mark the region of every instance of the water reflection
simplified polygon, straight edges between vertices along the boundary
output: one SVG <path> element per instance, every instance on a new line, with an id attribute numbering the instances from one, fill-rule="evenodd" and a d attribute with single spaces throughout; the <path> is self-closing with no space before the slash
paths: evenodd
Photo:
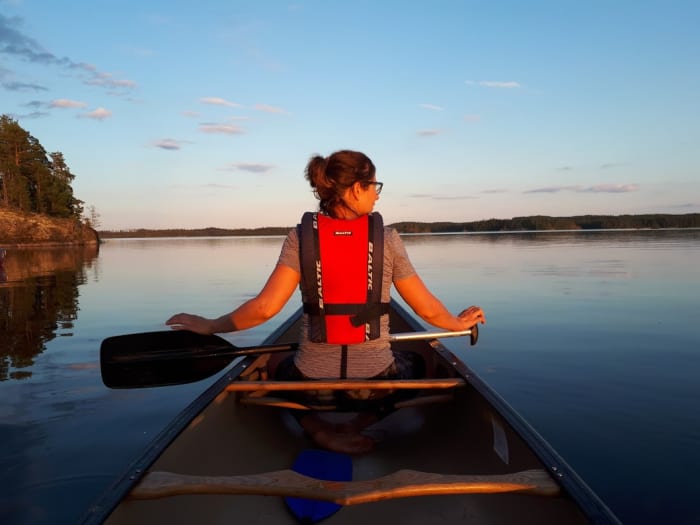
<path id="1" fill-rule="evenodd" d="M 45 344 L 59 335 L 70 335 L 79 310 L 78 287 L 86 281 L 86 271 L 96 265 L 99 247 L 95 244 L 80 247 L 60 248 L 38 248 L 7 250 L 0 270 L 0 381 L 26 378 L 32 375 L 30 368 L 34 363 L 34 358 L 45 349 Z"/>

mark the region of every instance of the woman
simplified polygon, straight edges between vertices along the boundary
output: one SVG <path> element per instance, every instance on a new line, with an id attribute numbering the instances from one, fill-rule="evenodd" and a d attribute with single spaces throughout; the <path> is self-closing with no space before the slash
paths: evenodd
<path id="1" fill-rule="evenodd" d="M 287 376 L 313 379 L 346 377 L 350 378 L 401 377 L 407 375 L 406 364 L 392 353 L 389 341 L 389 316 L 384 306 L 389 302 L 392 283 L 405 302 L 425 321 L 439 328 L 452 331 L 464 330 L 486 321 L 481 307 L 471 306 L 455 316 L 429 291 L 411 264 L 399 235 L 394 228 L 382 228 L 374 237 L 368 220 L 375 224 L 382 219 L 372 211 L 384 184 L 376 180 L 375 167 L 369 158 L 361 152 L 342 150 L 327 157 L 315 156 L 309 160 L 305 175 L 320 202 L 318 215 L 305 215 L 301 226 L 290 231 L 283 245 L 278 263 L 259 294 L 233 311 L 215 319 L 182 313 L 173 316 L 165 322 L 175 329 L 184 329 L 203 334 L 230 332 L 250 328 L 265 322 L 280 311 L 300 284 L 304 306 L 303 326 L 299 347 Z M 320 446 L 341 452 L 358 453 L 368 451 L 374 444 L 370 438 L 358 432 L 372 421 L 367 419 L 335 428 L 312 415 L 300 418 L 303 428 Z M 341 243 L 348 240 L 352 249 L 344 250 Z M 360 291 L 353 299 L 353 289 Z M 348 281 L 361 284 L 347 285 Z"/>

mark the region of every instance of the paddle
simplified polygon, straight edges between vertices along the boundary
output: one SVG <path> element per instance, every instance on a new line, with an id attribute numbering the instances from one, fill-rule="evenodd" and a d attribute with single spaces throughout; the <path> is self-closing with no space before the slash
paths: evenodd
<path id="1" fill-rule="evenodd" d="M 292 467 L 293 471 L 312 478 L 328 481 L 346 482 L 352 480 L 352 459 L 349 455 L 318 449 L 308 449 L 302 451 L 297 457 Z M 303 524 L 314 524 L 330 516 L 339 510 L 342 505 L 332 502 L 295 497 L 284 497 L 285 502 L 291 513 Z"/>
<path id="2" fill-rule="evenodd" d="M 108 337 L 101 344 L 100 355 L 102 378 L 105 385 L 110 388 L 133 388 L 163 386 L 194 382 L 208 377 L 222 370 L 238 357 L 269 352 L 280 352 L 297 350 L 297 343 L 255 346 L 247 348 L 236 347 L 224 339 L 215 335 L 204 335 L 182 330 L 167 330 L 163 331 L 131 334 Z"/>
<path id="3" fill-rule="evenodd" d="M 237 347 L 224 339 L 215 335 L 202 335 L 183 330 L 167 330 L 162 331 L 131 334 L 108 337 L 101 344 L 100 355 L 102 378 L 105 385 L 110 388 L 134 388 L 163 386 L 188 383 L 201 380 L 221 371 L 237 357 L 275 352 L 296 351 L 298 343 L 265 345 L 243 348 Z M 474 326 L 471 330 L 451 332 L 416 332 L 391 334 L 390 341 L 422 340 L 449 337 L 469 336 L 473 346 L 478 339 L 478 327 Z"/>

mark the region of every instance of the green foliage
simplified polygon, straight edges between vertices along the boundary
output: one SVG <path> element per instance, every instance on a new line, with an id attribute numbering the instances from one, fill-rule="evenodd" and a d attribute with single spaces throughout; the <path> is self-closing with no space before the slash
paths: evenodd
<path id="1" fill-rule="evenodd" d="M 480 221 L 459 223 L 449 222 L 425 223 L 421 222 L 402 222 L 391 225 L 401 233 L 444 233 L 477 232 L 533 231 L 564 230 L 611 229 L 648 229 L 671 228 L 700 228 L 700 213 L 675 215 L 671 214 L 621 215 L 617 216 L 601 215 L 590 215 L 566 217 L 535 216 L 517 217 L 510 219 L 492 219 Z"/>
<path id="2" fill-rule="evenodd" d="M 19 210 L 25 212 L 33 212 L 61 218 L 79 218 L 82 212 L 82 202 L 74 197 L 71 184 L 75 177 L 71 172 L 60 151 L 48 155 L 39 141 L 20 126 L 17 122 L 6 115 L 1 115 L 0 120 L 0 206 Z"/>

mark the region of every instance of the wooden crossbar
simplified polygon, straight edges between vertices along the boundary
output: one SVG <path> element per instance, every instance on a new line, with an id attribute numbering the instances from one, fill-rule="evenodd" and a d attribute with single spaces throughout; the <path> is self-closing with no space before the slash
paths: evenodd
<path id="1" fill-rule="evenodd" d="M 179 495 L 208 494 L 253 495 L 296 497 L 331 502 L 341 505 L 353 505 L 398 498 L 435 495 L 518 492 L 538 495 L 553 496 L 559 494 L 559 485 L 543 470 L 531 470 L 501 475 L 452 475 L 406 470 L 400 470 L 386 476 L 370 480 L 343 482 L 318 480 L 287 469 L 260 474 L 233 476 L 203 476 L 185 475 L 166 472 L 148 472 L 130 494 L 131 499 L 152 499 Z"/>
<path id="2" fill-rule="evenodd" d="M 246 396 L 239 399 L 240 403 L 245 405 L 274 407 L 298 410 L 319 411 L 333 411 L 338 410 L 337 406 L 333 404 L 318 404 L 320 405 L 304 404 L 277 397 L 264 396 L 260 397 L 254 397 Z M 454 399 L 451 394 L 446 394 L 442 395 L 432 395 L 420 396 L 407 400 L 397 402 L 393 404 L 394 408 L 405 408 L 428 404 L 448 402 Z"/>
<path id="3" fill-rule="evenodd" d="M 292 409 L 293 410 L 312 410 L 316 412 L 321 411 L 334 411 L 338 410 L 338 406 L 333 404 L 321 404 L 317 405 L 309 404 L 304 404 L 278 397 L 263 396 L 261 397 L 241 397 L 238 401 L 244 405 L 261 406 Z M 432 396 L 421 396 L 394 403 L 394 408 L 405 408 L 436 403 L 445 403 L 454 399 L 453 394 L 439 394 Z"/>
<path id="4" fill-rule="evenodd" d="M 295 391 L 318 390 L 383 390 L 406 389 L 447 389 L 457 387 L 462 387 L 466 385 L 464 379 L 457 377 L 455 378 L 398 380 L 374 380 L 370 379 L 364 380 L 317 380 L 295 381 L 235 381 L 226 386 L 226 390 L 230 392 L 261 391 Z"/>

